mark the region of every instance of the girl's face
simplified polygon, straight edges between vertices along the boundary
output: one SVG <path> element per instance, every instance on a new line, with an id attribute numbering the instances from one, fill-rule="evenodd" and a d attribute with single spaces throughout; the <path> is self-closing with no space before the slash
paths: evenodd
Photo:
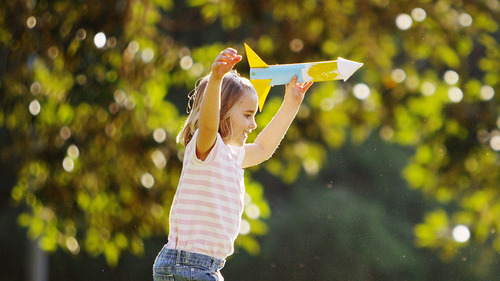
<path id="1" fill-rule="evenodd" d="M 257 111 L 258 105 L 258 98 L 256 94 L 250 92 L 245 94 L 241 102 L 235 105 L 230 116 L 230 121 L 232 125 L 232 134 L 230 138 L 226 143 L 233 146 L 243 146 L 245 143 L 249 133 L 257 127 L 255 120 L 255 115 Z"/>

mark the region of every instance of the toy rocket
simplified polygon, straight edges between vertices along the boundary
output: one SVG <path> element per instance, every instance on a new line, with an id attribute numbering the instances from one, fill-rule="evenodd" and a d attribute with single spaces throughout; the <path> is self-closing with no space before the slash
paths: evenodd
<path id="1" fill-rule="evenodd" d="M 250 68 L 250 80 L 256 90 L 259 97 L 259 110 L 262 110 L 266 98 L 272 86 L 279 85 L 288 84 L 293 76 L 297 76 L 297 83 L 307 82 L 312 81 L 317 82 L 321 81 L 340 80 L 346 81 L 353 73 L 363 65 L 362 63 L 344 59 L 340 57 L 336 60 L 316 62 L 278 65 L 268 65 L 245 43 L 245 48 Z"/>

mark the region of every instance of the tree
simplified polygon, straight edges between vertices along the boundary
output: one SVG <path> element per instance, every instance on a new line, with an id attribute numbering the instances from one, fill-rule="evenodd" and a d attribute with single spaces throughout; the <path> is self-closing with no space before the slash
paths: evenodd
<path id="1" fill-rule="evenodd" d="M 2 162 L 14 163 L 18 182 L 11 192 L 13 200 L 29 207 L 18 221 L 28 227 L 31 238 L 41 236 L 41 244 L 48 250 L 61 246 L 75 253 L 82 247 L 94 254 L 104 253 L 111 264 L 116 263 L 121 250 L 130 249 L 138 255 L 142 250 L 142 238 L 165 231 L 169 205 L 179 176 L 181 151 L 174 139 L 182 119 L 180 112 L 185 106 L 185 94 L 199 77 L 208 72 L 210 63 L 218 52 L 228 44 L 242 50 L 242 43 L 247 42 L 270 64 L 332 59 L 340 56 L 366 64 L 348 83 L 320 83 L 313 88 L 285 140 L 274 157 L 263 166 L 288 184 L 295 181 L 301 170 L 315 176 L 326 162 L 327 150 L 340 147 L 346 142 L 362 143 L 369 135 L 378 133 L 385 140 L 413 148 L 415 152 L 403 173 L 410 185 L 442 204 L 442 208 L 431 212 L 415 229 L 417 245 L 441 250 L 443 258 L 451 258 L 464 243 L 457 243 L 450 234 L 457 224 L 467 225 L 475 240 L 490 243 L 500 251 L 499 224 L 499 141 L 500 137 L 498 109 L 499 73 L 499 7 L 497 1 L 387 1 L 383 0 L 333 1 L 137 1 L 25 1 L 8 0 L 0 12 L 0 37 L 2 106 L 0 124 L 9 137 L 8 145 L 2 146 Z M 238 240 L 250 250 L 257 248 L 251 235 L 266 232 L 259 215 L 244 218 L 250 223 L 250 234 Z M 259 128 L 269 121 L 282 99 L 273 91 L 258 119 Z M 268 214 L 260 184 L 248 184 L 252 200 L 264 216 Z M 237 68 L 243 73 L 248 69 L 242 62 Z"/>
<path id="2" fill-rule="evenodd" d="M 257 35 L 256 50 L 268 50 L 268 56 L 282 62 L 335 58 L 339 55 L 365 63 L 360 74 L 353 77 L 354 81 L 346 84 L 324 83 L 313 89 L 307 104 L 299 114 L 299 120 L 289 135 L 288 141 L 280 150 L 282 158 L 275 158 L 266 165 L 269 170 L 290 183 L 302 168 L 311 174 L 317 173 L 325 160 L 322 149 L 340 147 L 348 140 L 359 144 L 371 134 L 377 133 L 385 140 L 414 148 L 416 152 L 403 172 L 410 185 L 442 204 L 442 209 L 431 211 L 426 219 L 415 228 L 416 244 L 440 250 L 444 259 L 453 257 L 459 248 L 468 244 L 455 241 L 451 235 L 455 225 L 466 225 L 472 232 L 474 240 L 491 243 L 499 251 L 498 222 L 499 195 L 497 189 L 500 179 L 498 144 L 500 131 L 498 97 L 499 82 L 498 21 L 498 4 L 488 1 L 455 2 L 451 1 L 400 1 L 396 3 L 387 1 L 317 1 L 283 3 L 279 2 L 268 8 L 276 22 L 267 26 L 265 21 L 255 30 L 264 31 Z M 277 107 L 271 100 L 269 107 Z M 274 25 L 280 32 L 272 29 Z"/>
<path id="3" fill-rule="evenodd" d="M 169 208 L 180 175 L 182 151 L 174 141 L 182 120 L 175 105 L 164 97 L 174 94 L 173 87 L 193 86 L 198 77 L 209 69 L 210 61 L 219 50 L 216 45 L 205 55 L 207 59 L 190 66 L 191 50 L 167 35 L 161 34 L 159 25 L 163 11 L 172 8 L 168 1 L 27 1 L 7 1 L 2 10 L 0 30 L 2 57 L 7 58 L 2 66 L 2 105 L 0 123 L 9 136 L 8 145 L 2 147 L 2 162 L 16 165 L 13 170 L 17 175 L 17 182 L 11 192 L 12 200 L 27 209 L 19 218 L 19 223 L 28 228 L 28 236 L 38 239 L 43 250 L 52 251 L 60 247 L 76 255 L 82 248 L 93 255 L 104 254 L 109 264 L 115 265 L 122 251 L 128 250 L 137 255 L 143 254 L 143 238 L 167 233 Z M 252 235 L 266 230 L 258 218 L 246 219 L 254 226 L 247 231 L 249 235 L 238 242 L 255 252 Z M 262 216 L 266 215 L 266 202 L 259 196 L 260 185 L 249 181 L 248 194 L 255 206 L 261 206 Z M 173 97 L 184 102 L 187 92 L 182 92 L 183 98 Z"/>

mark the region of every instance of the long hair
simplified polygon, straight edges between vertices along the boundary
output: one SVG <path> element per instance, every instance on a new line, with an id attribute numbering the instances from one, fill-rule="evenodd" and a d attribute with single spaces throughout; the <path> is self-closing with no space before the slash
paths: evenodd
<path id="1" fill-rule="evenodd" d="M 223 78 L 221 89 L 221 102 L 219 127 L 218 131 L 224 141 L 225 141 L 232 136 L 232 125 L 230 119 L 233 107 L 239 103 L 247 93 L 252 93 L 256 94 L 256 92 L 249 80 L 239 75 L 236 71 L 232 70 L 226 74 Z M 188 111 L 189 114 L 177 137 L 177 142 L 181 143 L 185 146 L 190 142 L 195 132 L 199 127 L 199 122 L 200 110 L 203 98 L 210 76 L 209 74 L 198 81 L 194 90 L 189 94 Z"/>

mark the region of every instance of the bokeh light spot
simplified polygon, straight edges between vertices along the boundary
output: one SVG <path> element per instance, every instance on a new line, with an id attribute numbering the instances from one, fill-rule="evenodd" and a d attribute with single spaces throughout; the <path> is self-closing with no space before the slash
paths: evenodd
<path id="1" fill-rule="evenodd" d="M 166 131 L 162 128 L 158 128 L 153 131 L 153 136 L 154 140 L 158 143 L 161 143 L 165 141 L 167 136 Z"/>
<path id="2" fill-rule="evenodd" d="M 411 14 L 414 20 L 418 22 L 422 22 L 426 17 L 426 13 L 424 9 L 420 8 L 416 8 L 412 10 Z"/>
<path id="3" fill-rule="evenodd" d="M 192 67 L 193 63 L 193 59 L 189 56 L 185 56 L 181 58 L 180 63 L 181 68 L 185 70 L 189 70 Z"/>
<path id="4" fill-rule="evenodd" d="M 148 188 L 148 189 L 153 187 L 155 181 L 153 176 L 149 173 L 146 173 L 142 175 L 141 180 L 142 185 L 146 188 Z"/>
<path id="5" fill-rule="evenodd" d="M 30 87 L 30 91 L 33 95 L 37 95 L 41 93 L 42 87 L 40 83 L 38 82 L 34 82 Z"/>
<path id="6" fill-rule="evenodd" d="M 412 25 L 413 21 L 411 17 L 407 14 L 401 14 L 397 16 L 396 21 L 396 26 L 401 30 L 408 30 Z"/>
<path id="7" fill-rule="evenodd" d="M 463 98 L 463 93 L 461 89 L 457 87 L 451 87 L 448 91 L 448 96 L 450 100 L 451 101 L 455 103 L 459 103 Z"/>
<path id="8" fill-rule="evenodd" d="M 491 148 L 496 151 L 500 151 L 500 131 L 496 130 L 491 133 L 490 144 Z"/>
<path id="9" fill-rule="evenodd" d="M 82 74 L 78 74 L 76 77 L 76 81 L 78 84 L 78 85 L 82 86 L 87 83 L 87 79 L 86 75 Z"/>
<path id="10" fill-rule="evenodd" d="M 29 105 L 29 109 L 30 113 L 34 116 L 36 116 L 40 113 L 41 109 L 41 106 L 39 102 L 35 98 Z"/>
<path id="11" fill-rule="evenodd" d="M 140 47 L 138 42 L 134 40 L 135 41 L 131 41 L 128 45 L 127 48 L 127 52 L 128 52 L 132 55 L 134 55 L 138 52 Z"/>
<path id="12" fill-rule="evenodd" d="M 28 28 L 31 29 L 35 27 L 37 22 L 35 17 L 34 16 L 30 16 L 27 20 L 27 22 L 26 23 Z"/>
<path id="13" fill-rule="evenodd" d="M 406 78 L 406 72 L 404 70 L 400 69 L 394 69 L 391 73 L 391 78 L 392 78 L 394 82 L 399 83 L 403 82 Z"/>
<path id="14" fill-rule="evenodd" d="M 77 254 L 80 252 L 80 247 L 78 241 L 73 237 L 68 237 L 66 240 L 66 246 L 71 253 L 76 255 Z"/>
<path id="15" fill-rule="evenodd" d="M 291 51 L 295 52 L 299 52 L 303 49 L 304 45 L 303 41 L 301 39 L 295 38 L 290 41 L 290 47 Z"/>
<path id="16" fill-rule="evenodd" d="M 482 100 L 487 101 L 491 100 L 494 96 L 495 95 L 495 91 L 492 86 L 487 85 L 485 85 L 481 87 L 480 92 L 480 96 Z"/>
<path id="17" fill-rule="evenodd" d="M 330 111 L 334 108 L 335 104 L 335 103 L 334 99 L 330 97 L 323 98 L 320 105 L 321 110 L 326 112 Z"/>
<path id="18" fill-rule="evenodd" d="M 76 33 L 76 38 L 81 41 L 82 41 L 86 38 L 87 34 L 86 30 L 83 28 L 79 28 L 81 29 L 78 29 Z"/>
<path id="19" fill-rule="evenodd" d="M 141 58 L 144 63 L 148 63 L 152 61 L 155 55 L 154 50 L 150 48 L 147 48 L 143 50 L 141 54 Z"/>
<path id="20" fill-rule="evenodd" d="M 115 101 L 118 105 L 123 106 L 127 99 L 127 97 L 124 91 L 119 89 L 114 92 L 114 99 Z"/>
<path id="21" fill-rule="evenodd" d="M 55 46 L 51 46 L 47 51 L 47 55 L 52 59 L 54 59 L 58 56 L 59 52 L 59 49 Z"/>
<path id="22" fill-rule="evenodd" d="M 248 218 L 253 219 L 258 219 L 260 215 L 260 210 L 258 206 L 254 204 L 250 204 L 245 208 L 245 212 Z"/>
<path id="23" fill-rule="evenodd" d="M 159 150 L 155 150 L 152 154 L 151 157 L 154 164 L 157 168 L 161 169 L 165 167 L 167 162 L 167 160 L 163 153 Z"/>
<path id="24" fill-rule="evenodd" d="M 445 72 L 444 77 L 445 82 L 449 85 L 454 85 L 459 82 L 459 77 L 458 73 L 452 70 L 449 70 Z"/>
<path id="25" fill-rule="evenodd" d="M 353 93 L 356 98 L 360 100 L 364 100 L 368 98 L 369 97 L 371 93 L 370 89 L 367 85 L 363 83 L 358 83 L 360 84 L 356 84 L 353 89 Z"/>
<path id="26" fill-rule="evenodd" d="M 240 229 L 239 232 L 241 235 L 245 235 L 249 233 L 251 229 L 250 223 L 247 220 L 243 219 L 242 220 L 240 225 Z"/>
<path id="27" fill-rule="evenodd" d="M 453 228 L 452 235 L 455 241 L 460 242 L 458 243 L 463 243 L 468 241 L 470 237 L 470 232 L 467 226 L 463 225 L 458 225 Z"/>
<path id="28" fill-rule="evenodd" d="M 103 48 L 106 44 L 107 38 L 106 40 L 106 35 L 102 32 L 98 32 L 94 37 L 94 43 L 97 48 Z"/>
<path id="29" fill-rule="evenodd" d="M 65 140 L 69 139 L 71 135 L 71 129 L 67 126 L 65 126 L 61 128 L 59 134 L 62 139 Z"/>
<path id="30" fill-rule="evenodd" d="M 459 15 L 458 20 L 461 25 L 465 27 L 467 27 L 471 26 L 473 22 L 473 18 L 468 14 L 467 13 L 463 13 Z"/>
<path id="31" fill-rule="evenodd" d="M 433 83 L 429 82 L 424 82 L 421 87 L 421 91 L 424 96 L 431 96 L 435 93 L 436 87 Z"/>
<path id="32" fill-rule="evenodd" d="M 68 147 L 67 152 L 68 156 L 72 158 L 72 159 L 76 159 L 78 158 L 80 154 L 79 155 L 79 150 L 77 146 L 73 144 Z"/>
<path id="33" fill-rule="evenodd" d="M 73 171 L 74 167 L 74 160 L 69 157 L 65 157 L 62 164 L 64 170 L 68 172 L 69 172 Z"/>

